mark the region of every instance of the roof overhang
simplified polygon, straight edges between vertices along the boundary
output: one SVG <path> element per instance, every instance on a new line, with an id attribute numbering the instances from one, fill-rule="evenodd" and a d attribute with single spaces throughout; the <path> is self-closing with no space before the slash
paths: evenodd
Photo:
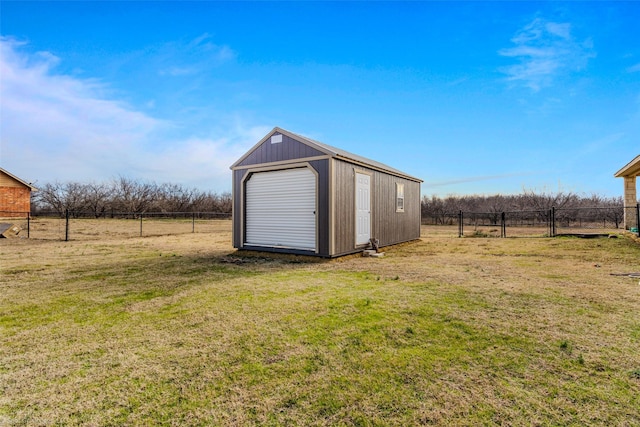
<path id="1" fill-rule="evenodd" d="M 615 173 L 614 177 L 631 177 L 640 176 L 640 155 L 638 155 L 630 162 L 622 168 L 617 172 Z"/>
<path id="2" fill-rule="evenodd" d="M 2 168 L 0 168 L 0 172 L 4 173 L 5 174 L 19 183 L 27 187 L 32 191 L 38 191 L 38 189 L 32 185 L 32 184 L 25 181 L 12 174 L 6 170 Z"/>

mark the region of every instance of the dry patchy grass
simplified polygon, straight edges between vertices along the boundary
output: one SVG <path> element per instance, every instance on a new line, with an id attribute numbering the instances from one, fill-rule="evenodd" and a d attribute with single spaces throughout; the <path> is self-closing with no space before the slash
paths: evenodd
<path id="1" fill-rule="evenodd" d="M 559 425 L 640 425 L 640 287 L 639 280 L 610 273 L 640 272 L 640 246 L 630 239 L 503 239 L 438 236 L 425 227 L 423 240 L 388 248 L 386 257 L 379 259 L 350 256 L 328 261 L 301 257 L 233 252 L 230 243 L 230 222 L 220 221 L 211 233 L 69 242 L 12 240 L 0 241 L 0 425 Z"/>

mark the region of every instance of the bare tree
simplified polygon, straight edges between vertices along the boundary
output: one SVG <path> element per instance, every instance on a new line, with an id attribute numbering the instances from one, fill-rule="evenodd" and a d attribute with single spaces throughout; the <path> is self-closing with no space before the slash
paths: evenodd
<path id="1" fill-rule="evenodd" d="M 64 195 L 62 189 L 62 184 L 58 182 L 53 183 L 47 183 L 40 187 L 39 190 L 34 197 L 39 207 L 44 210 L 52 210 L 61 215 L 63 215 L 65 210 L 64 199 Z"/>
<path id="2" fill-rule="evenodd" d="M 158 210 L 162 212 L 187 212 L 193 210 L 193 201 L 197 198 L 198 190 L 186 188 L 178 184 L 170 184 L 166 183 L 157 187 L 157 194 L 155 201 Z"/>
<path id="3" fill-rule="evenodd" d="M 67 210 L 71 216 L 77 216 L 85 207 L 85 185 L 76 182 L 62 183 L 57 182 L 52 184 L 46 184 L 40 188 L 37 194 L 37 199 L 38 203 L 44 209 L 50 209 L 62 216 Z"/>
<path id="4" fill-rule="evenodd" d="M 85 206 L 92 214 L 96 218 L 104 216 L 108 206 L 111 202 L 112 188 L 102 183 L 92 183 L 84 185 Z"/>
<path id="5" fill-rule="evenodd" d="M 507 198 L 501 195 L 494 195 L 484 199 L 487 214 L 491 224 L 495 225 L 498 224 L 501 219 L 501 213 L 506 211 L 508 206 Z"/>
<path id="6" fill-rule="evenodd" d="M 146 183 L 140 182 L 121 176 L 112 182 L 113 190 L 113 203 L 114 208 L 123 212 L 134 214 L 140 214 L 148 211 L 152 204 L 157 193 L 157 185 L 154 183 Z"/>
<path id="7" fill-rule="evenodd" d="M 226 212 L 230 213 L 232 210 L 232 194 L 229 192 L 223 192 L 218 198 L 218 211 L 227 213 Z"/>

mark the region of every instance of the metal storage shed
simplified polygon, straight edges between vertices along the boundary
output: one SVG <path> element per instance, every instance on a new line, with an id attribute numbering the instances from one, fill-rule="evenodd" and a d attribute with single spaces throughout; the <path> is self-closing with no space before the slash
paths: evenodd
<path id="1" fill-rule="evenodd" d="M 361 251 L 368 246 L 371 238 L 378 240 L 380 247 L 418 239 L 420 235 L 420 180 L 388 166 L 276 127 L 230 167 L 233 172 L 233 246 L 239 249 L 278 252 L 334 257 Z"/>

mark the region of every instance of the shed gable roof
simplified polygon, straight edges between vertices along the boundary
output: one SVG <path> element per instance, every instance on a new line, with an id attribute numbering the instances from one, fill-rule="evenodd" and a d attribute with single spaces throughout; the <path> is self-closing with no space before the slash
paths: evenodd
<path id="1" fill-rule="evenodd" d="M 263 144 L 275 134 L 283 134 L 312 148 L 328 156 L 352 163 L 358 164 L 404 178 L 419 182 L 424 182 L 420 179 L 409 175 L 403 172 L 384 164 L 349 152 L 338 148 L 312 139 L 286 130 L 278 127 L 276 127 L 270 132 L 236 162 L 231 167 L 232 170 L 242 165 L 243 161 L 258 149 Z"/>
<path id="2" fill-rule="evenodd" d="M 0 174 L 4 175 L 9 178 L 9 179 L 18 183 L 30 189 L 30 191 L 37 191 L 37 188 L 25 181 L 12 174 L 6 170 L 2 168 L 0 168 Z"/>
<path id="3" fill-rule="evenodd" d="M 615 173 L 614 177 L 627 177 L 640 176 L 640 154 L 631 161 L 617 172 Z"/>
<path id="4" fill-rule="evenodd" d="M 234 164 L 231 169 L 259 165 L 278 163 L 303 159 L 326 157 L 327 153 L 321 151 L 298 138 L 293 138 L 290 133 L 279 132 L 275 129 L 263 138 Z M 275 135 L 281 135 L 280 143 L 274 143 L 270 138 Z"/>

